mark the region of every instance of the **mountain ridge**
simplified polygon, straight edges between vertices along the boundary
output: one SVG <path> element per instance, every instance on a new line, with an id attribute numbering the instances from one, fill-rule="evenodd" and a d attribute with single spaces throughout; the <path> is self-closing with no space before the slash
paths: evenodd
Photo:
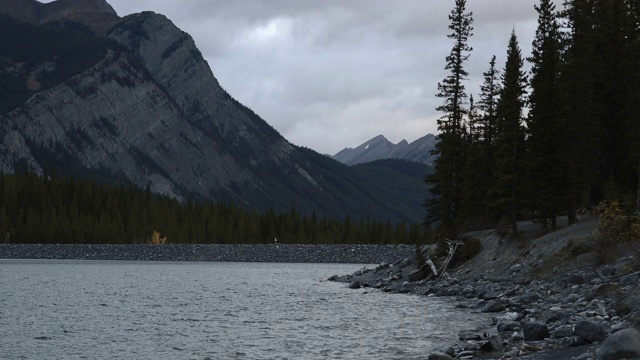
<path id="1" fill-rule="evenodd" d="M 347 165 L 355 165 L 383 159 L 398 159 L 427 164 L 432 165 L 435 158 L 431 152 L 437 140 L 436 136 L 432 134 L 428 134 L 410 143 L 403 139 L 398 144 L 394 144 L 381 134 L 354 148 L 345 148 L 331 157 Z"/>

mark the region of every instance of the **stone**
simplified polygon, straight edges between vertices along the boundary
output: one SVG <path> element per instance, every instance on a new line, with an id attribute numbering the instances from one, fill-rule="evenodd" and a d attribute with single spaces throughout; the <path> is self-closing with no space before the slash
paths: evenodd
<path id="1" fill-rule="evenodd" d="M 482 339 L 482 338 L 480 335 L 476 334 L 468 334 L 462 333 L 457 335 L 461 341 L 478 341 Z"/>
<path id="2" fill-rule="evenodd" d="M 572 326 L 568 325 L 562 325 L 564 326 L 560 326 L 552 331 L 551 333 L 554 338 L 566 338 L 570 337 L 574 335 L 573 328 Z"/>
<path id="3" fill-rule="evenodd" d="M 522 271 L 523 268 L 521 264 L 516 264 L 511 267 L 510 270 L 512 273 L 516 273 Z"/>
<path id="4" fill-rule="evenodd" d="M 447 354 L 438 352 L 434 352 L 429 355 L 427 359 L 430 360 L 452 360 L 455 359 Z"/>
<path id="5" fill-rule="evenodd" d="M 524 341 L 525 339 L 523 334 L 516 332 L 514 332 L 511 336 L 510 338 L 512 342 L 517 342 Z"/>
<path id="6" fill-rule="evenodd" d="M 524 293 L 521 297 L 520 295 L 520 300 L 525 304 L 530 304 L 536 302 L 541 299 L 541 297 L 539 293 L 535 292 L 529 292 L 525 294 Z"/>
<path id="7" fill-rule="evenodd" d="M 543 340 L 550 337 L 548 326 L 544 324 L 539 322 L 528 322 L 524 324 L 523 331 L 524 337 L 526 341 L 536 341 Z"/>
<path id="8" fill-rule="evenodd" d="M 581 346 L 589 343 L 588 342 L 588 341 L 582 337 L 577 335 L 569 338 L 568 343 L 568 345 L 574 347 Z"/>
<path id="9" fill-rule="evenodd" d="M 504 305 L 502 303 L 495 301 L 489 301 L 481 310 L 481 312 L 486 313 L 495 313 L 504 311 L 506 309 Z"/>
<path id="10" fill-rule="evenodd" d="M 501 333 L 501 332 L 512 331 L 516 330 L 520 328 L 520 324 L 518 322 L 512 321 L 501 321 L 497 326 L 497 331 Z"/>
<path id="11" fill-rule="evenodd" d="M 405 258 L 405 259 L 401 261 L 399 265 L 398 265 L 401 269 L 406 267 L 412 264 L 413 262 L 411 258 Z"/>
<path id="12" fill-rule="evenodd" d="M 603 328 L 598 324 L 594 322 L 588 321 L 581 321 L 576 323 L 573 329 L 575 335 L 579 336 L 583 338 L 587 341 L 591 343 L 596 342 L 601 342 L 606 338 L 606 334 Z"/>
<path id="13" fill-rule="evenodd" d="M 580 298 L 580 296 L 576 294 L 569 294 L 563 301 L 564 304 L 571 304 L 577 302 Z"/>
<path id="14" fill-rule="evenodd" d="M 612 276 L 616 274 L 616 269 L 614 266 L 606 265 L 601 270 L 601 274 L 604 276 Z"/>
<path id="15" fill-rule="evenodd" d="M 362 287 L 361 283 L 360 282 L 356 280 L 357 281 L 352 282 L 349 286 L 350 289 L 358 289 Z"/>
<path id="16" fill-rule="evenodd" d="M 598 360 L 611 360 L 639 358 L 640 356 L 640 332 L 634 328 L 630 328 L 621 330 L 610 336 L 605 340 L 596 352 L 596 356 Z"/>
<path id="17" fill-rule="evenodd" d="M 427 277 L 427 273 L 425 270 L 421 269 L 418 269 L 413 271 L 408 274 L 408 278 L 410 282 L 416 282 L 424 279 Z"/>
<path id="18" fill-rule="evenodd" d="M 488 341 L 481 345 L 480 350 L 479 348 L 480 351 L 489 353 L 500 352 L 504 351 L 504 346 L 502 340 L 500 336 L 492 336 Z"/>
<path id="19" fill-rule="evenodd" d="M 579 274 L 574 274 L 570 275 L 566 278 L 566 282 L 571 285 L 581 285 L 585 283 L 585 279 L 583 275 Z"/>
<path id="20" fill-rule="evenodd" d="M 499 292 L 493 291 L 486 291 L 482 296 L 481 298 L 484 300 L 494 300 L 499 298 L 501 294 Z"/>

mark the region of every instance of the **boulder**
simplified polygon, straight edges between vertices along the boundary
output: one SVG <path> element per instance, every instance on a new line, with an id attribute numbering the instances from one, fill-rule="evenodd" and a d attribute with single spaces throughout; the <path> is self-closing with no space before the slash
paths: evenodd
<path id="1" fill-rule="evenodd" d="M 606 334 L 603 328 L 598 324 L 594 322 L 588 321 L 581 321 L 576 323 L 573 329 L 575 335 L 579 336 L 583 338 L 590 343 L 596 342 L 601 342 L 606 338 Z"/>
<path id="2" fill-rule="evenodd" d="M 500 352 L 504 351 L 504 347 L 503 345 L 502 338 L 499 336 L 492 336 L 488 341 L 481 345 L 480 350 L 480 351 L 489 353 Z"/>
<path id="3" fill-rule="evenodd" d="M 566 338 L 570 337 L 574 335 L 573 328 L 572 326 L 568 325 L 562 325 L 564 326 L 560 326 L 552 331 L 552 333 L 553 337 L 558 338 Z"/>
<path id="4" fill-rule="evenodd" d="M 545 324 L 537 322 L 528 322 L 524 324 L 523 331 L 524 337 L 526 341 L 536 341 L 543 340 L 550 337 L 549 330 Z"/>
<path id="5" fill-rule="evenodd" d="M 579 274 L 574 274 L 570 275 L 566 278 L 566 282 L 570 285 L 581 285 L 585 283 L 585 279 L 583 275 Z"/>
<path id="6" fill-rule="evenodd" d="M 535 292 L 529 292 L 519 297 L 521 301 L 521 302 L 525 304 L 528 304 L 536 302 L 541 299 L 541 297 L 539 293 Z"/>
<path id="7" fill-rule="evenodd" d="M 621 330 L 612 335 L 607 338 L 596 352 L 596 356 L 598 360 L 611 360 L 640 358 L 640 332 L 634 328 L 629 328 L 627 329 Z"/>
<path id="8" fill-rule="evenodd" d="M 358 289 L 362 287 L 361 283 L 360 282 L 356 280 L 357 281 L 352 282 L 349 286 L 350 289 Z"/>
<path id="9" fill-rule="evenodd" d="M 564 298 L 563 301 L 564 304 L 571 304 L 577 302 L 580 298 L 580 296 L 576 294 L 570 294 Z"/>
<path id="10" fill-rule="evenodd" d="M 436 352 L 434 352 L 429 355 L 427 359 L 430 360 L 453 360 L 454 358 L 444 353 Z"/>
<path id="11" fill-rule="evenodd" d="M 408 278 L 410 282 L 416 282 L 422 280 L 426 278 L 428 274 L 423 268 L 412 271 L 408 274 Z"/>
<path id="12" fill-rule="evenodd" d="M 481 312 L 486 313 L 495 313 L 504 311 L 506 309 L 504 305 L 502 303 L 495 301 L 489 301 L 481 310 Z"/>
<path id="13" fill-rule="evenodd" d="M 616 273 L 616 269 L 614 266 L 606 265 L 601 270 L 601 274 L 604 276 L 614 276 Z"/>
<path id="14" fill-rule="evenodd" d="M 502 332 L 510 331 L 508 332 L 510 332 L 520 328 L 520 323 L 513 321 L 501 321 L 497 326 L 497 331 L 501 333 Z"/>

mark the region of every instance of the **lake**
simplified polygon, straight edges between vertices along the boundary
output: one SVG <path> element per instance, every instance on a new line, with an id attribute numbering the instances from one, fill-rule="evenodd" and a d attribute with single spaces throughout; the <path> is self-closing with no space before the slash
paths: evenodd
<path id="1" fill-rule="evenodd" d="M 482 328 L 489 323 L 486 315 L 455 308 L 450 299 L 400 294 L 391 295 L 371 289 L 349 290 L 345 284 L 323 281 L 332 275 L 352 273 L 364 266 L 351 264 L 223 263 L 213 262 L 135 262 L 113 261 L 0 260 L 0 348 L 2 358 L 17 359 L 424 359 L 431 349 L 453 345 L 460 331 Z"/>

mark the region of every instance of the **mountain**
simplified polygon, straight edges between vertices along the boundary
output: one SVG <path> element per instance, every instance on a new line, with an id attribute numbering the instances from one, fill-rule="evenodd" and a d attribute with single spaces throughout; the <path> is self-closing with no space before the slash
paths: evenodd
<path id="1" fill-rule="evenodd" d="M 403 140 L 397 144 L 393 144 L 381 135 L 377 136 L 355 148 L 346 148 L 334 155 L 333 159 L 337 160 L 347 165 L 353 165 L 360 164 L 382 159 L 392 159 L 392 158 L 427 164 L 433 164 L 434 158 L 431 152 L 435 144 L 437 139 L 435 135 L 429 134 L 411 143 Z"/>
<path id="2" fill-rule="evenodd" d="M 302 213 L 334 216 L 371 217 L 379 219 L 421 221 L 423 213 L 421 202 L 428 190 L 419 179 L 393 169 L 385 169 L 385 176 L 355 170 L 316 152 L 291 144 L 255 113 L 237 101 L 222 88 L 190 36 L 179 29 L 163 15 L 145 12 L 121 18 L 103 0 L 60 0 L 47 4 L 29 0 L 0 0 L 0 30 L 0 171 L 10 173 L 26 167 L 40 173 L 54 169 L 60 174 L 147 187 L 153 192 L 183 200 L 191 198 L 233 203 L 246 209 L 289 211 L 293 205 Z M 111 19 L 112 25 L 106 29 L 106 19 Z"/>

